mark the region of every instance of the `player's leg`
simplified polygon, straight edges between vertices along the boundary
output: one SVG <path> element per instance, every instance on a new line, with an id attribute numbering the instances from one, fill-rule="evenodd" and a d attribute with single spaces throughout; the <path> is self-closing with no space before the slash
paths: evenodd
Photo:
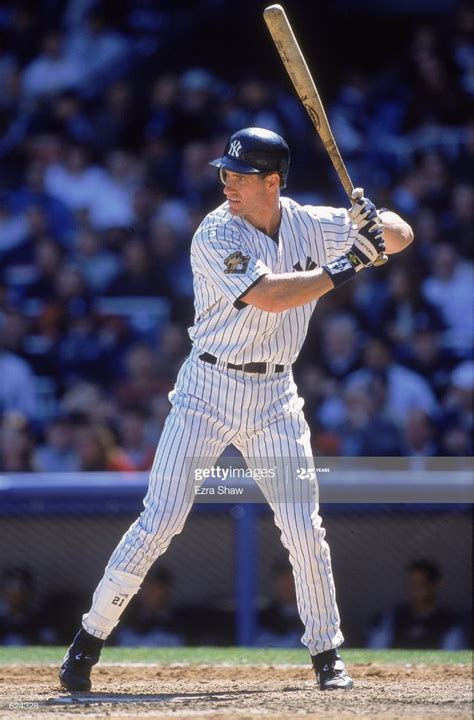
<path id="1" fill-rule="evenodd" d="M 153 562 L 166 551 L 173 537 L 181 532 L 192 506 L 195 495 L 195 487 L 202 483 L 195 478 L 193 471 L 194 456 L 199 455 L 201 466 L 210 467 L 226 447 L 225 436 L 221 428 L 215 429 L 215 418 L 202 406 L 197 414 L 192 410 L 174 406 L 166 421 L 150 475 L 149 488 L 144 500 L 144 510 L 124 535 L 110 558 L 101 581 L 95 592 L 91 609 L 83 618 L 83 627 L 91 634 L 103 640 L 107 638 L 140 585 Z"/>
<path id="2" fill-rule="evenodd" d="M 331 689 L 332 685 L 320 681 L 324 666 L 330 665 L 330 676 L 335 669 L 337 674 L 341 664 L 336 650 L 343 642 L 337 605 L 330 553 L 319 511 L 309 428 L 300 409 L 295 407 L 279 414 L 272 423 L 241 436 L 239 446 L 249 465 L 259 468 L 277 467 L 277 478 L 260 479 L 258 483 L 273 511 L 275 523 L 281 531 L 281 540 L 288 552 L 293 569 L 298 609 L 305 628 L 301 643 L 307 646 L 315 664 L 321 687 Z M 343 669 L 343 683 L 336 682 L 335 687 L 350 687 L 352 683 Z"/>
<path id="3" fill-rule="evenodd" d="M 201 467 L 211 466 L 230 442 L 233 431 L 215 417 L 215 406 L 196 398 L 175 395 L 173 407 L 165 423 L 150 476 L 149 488 L 144 501 L 144 510 L 122 538 L 110 559 L 102 579 L 95 591 L 91 608 L 83 619 L 83 625 L 67 654 L 60 673 L 61 684 L 69 689 L 90 689 L 90 667 L 98 661 L 103 643 L 117 623 L 130 600 L 138 590 L 143 579 L 150 566 L 168 547 L 173 537 L 181 531 L 191 508 L 195 492 L 195 486 L 201 484 L 192 471 L 198 457 Z"/>

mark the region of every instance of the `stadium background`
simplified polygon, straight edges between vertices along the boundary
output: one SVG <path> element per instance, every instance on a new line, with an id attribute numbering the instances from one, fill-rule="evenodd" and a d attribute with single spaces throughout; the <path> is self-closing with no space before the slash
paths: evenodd
<path id="1" fill-rule="evenodd" d="M 39 478 L 37 492 L 24 493 L 18 474 L 147 470 L 167 409 L 167 395 L 189 346 L 186 331 L 193 317 L 188 245 L 199 220 L 222 198 L 215 172 L 206 162 L 219 154 L 228 134 L 242 126 L 261 125 L 283 133 L 293 153 L 287 194 L 302 202 L 337 205 L 347 204 L 333 170 L 287 80 L 261 19 L 262 2 L 45 2 L 3 3 L 0 12 L 0 404 L 2 415 L 0 467 L 6 479 L 1 496 L 0 565 L 27 564 L 35 577 L 38 603 L 59 592 L 90 596 L 112 547 L 141 505 L 136 497 L 120 505 L 120 474 L 113 477 L 105 503 L 79 491 L 58 509 Z M 315 75 L 349 172 L 377 204 L 395 209 L 414 225 L 416 242 L 406 253 L 321 301 L 296 369 L 317 456 L 472 456 L 472 192 L 471 179 L 474 127 L 468 120 L 473 94 L 473 13 L 466 3 L 444 2 L 350 3 L 339 0 L 319 8 L 303 1 L 285 4 Z M 425 554 L 440 564 L 445 578 L 443 597 L 464 617 L 470 604 L 469 507 L 438 506 L 402 513 L 402 507 L 367 512 L 357 508 L 328 508 L 327 523 L 348 640 L 360 646 L 369 614 L 401 596 L 403 568 L 408 561 Z M 176 601 L 235 610 L 239 600 L 238 567 L 250 544 L 239 545 L 235 510 L 220 507 L 219 513 L 198 507 L 163 561 L 176 575 Z M 257 519 L 259 573 L 254 591 L 263 597 L 271 591 L 271 563 L 282 553 L 268 514 Z M 17 477 L 19 502 L 11 502 Z M 374 539 L 387 532 L 386 547 Z"/>

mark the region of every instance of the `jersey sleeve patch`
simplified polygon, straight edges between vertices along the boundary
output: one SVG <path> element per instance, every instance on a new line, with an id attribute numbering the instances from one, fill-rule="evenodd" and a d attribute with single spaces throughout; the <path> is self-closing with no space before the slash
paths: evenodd
<path id="1" fill-rule="evenodd" d="M 250 255 L 244 255 L 241 251 L 236 251 L 227 256 L 224 261 L 225 268 L 224 273 L 227 274 L 235 273 L 236 274 L 245 274 L 247 271 L 250 259 Z"/>
<path id="2" fill-rule="evenodd" d="M 193 272 L 199 274 L 212 288 L 211 294 L 215 295 L 216 291 L 232 304 L 251 287 L 258 278 L 269 273 L 269 269 L 260 259 L 255 257 L 238 233 L 228 226 L 209 225 L 202 228 L 196 234 L 193 240 L 192 253 L 192 260 Z"/>

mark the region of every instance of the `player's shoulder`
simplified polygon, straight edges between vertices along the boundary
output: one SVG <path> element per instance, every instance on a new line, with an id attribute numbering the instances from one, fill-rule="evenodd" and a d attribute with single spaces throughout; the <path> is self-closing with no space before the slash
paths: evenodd
<path id="1" fill-rule="evenodd" d="M 323 224 L 328 223 L 345 224 L 349 221 L 348 211 L 344 208 L 336 208 L 329 206 L 306 204 L 301 204 L 291 198 L 285 197 L 281 198 L 282 207 L 295 219 L 299 218 L 303 221 L 306 219 L 316 220 Z"/>
<path id="2" fill-rule="evenodd" d="M 205 216 L 197 229 L 195 234 L 203 233 L 210 228 L 221 228 L 232 227 L 234 218 L 229 211 L 227 202 L 224 202 Z"/>
<path id="3" fill-rule="evenodd" d="M 224 202 L 205 216 L 195 232 L 193 239 L 193 245 L 199 244 L 204 241 L 207 242 L 220 238 L 224 238 L 236 235 L 237 229 L 234 216 L 229 211 L 227 202 Z"/>

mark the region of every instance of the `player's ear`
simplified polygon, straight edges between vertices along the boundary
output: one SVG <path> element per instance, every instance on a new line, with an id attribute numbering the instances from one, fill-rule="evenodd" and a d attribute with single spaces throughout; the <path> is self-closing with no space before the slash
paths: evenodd
<path id="1" fill-rule="evenodd" d="M 271 172 L 273 173 L 268 173 L 265 178 L 265 182 L 266 186 L 269 190 L 272 190 L 280 187 L 280 175 L 277 173 Z"/>

